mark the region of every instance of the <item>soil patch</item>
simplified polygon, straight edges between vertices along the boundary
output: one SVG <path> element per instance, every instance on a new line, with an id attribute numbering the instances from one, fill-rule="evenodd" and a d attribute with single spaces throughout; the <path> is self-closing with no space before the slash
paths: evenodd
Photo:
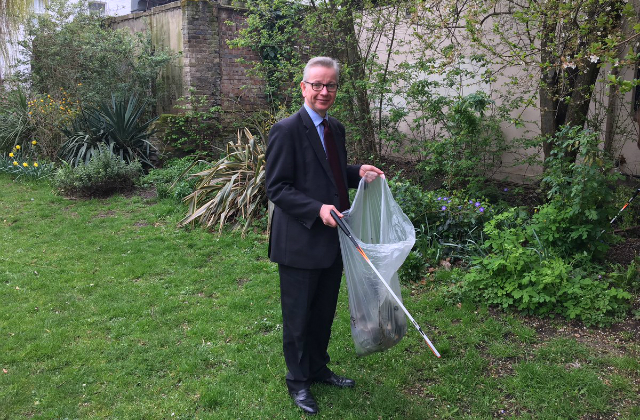
<path id="1" fill-rule="evenodd" d="M 606 255 L 606 261 L 626 266 L 633 262 L 636 256 L 640 255 L 640 238 L 634 237 L 624 237 L 622 242 L 611 246 Z"/>

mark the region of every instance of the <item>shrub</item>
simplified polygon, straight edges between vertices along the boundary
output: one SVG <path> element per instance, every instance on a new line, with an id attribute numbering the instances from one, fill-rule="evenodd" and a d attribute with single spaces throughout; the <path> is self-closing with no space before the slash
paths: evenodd
<path id="1" fill-rule="evenodd" d="M 484 230 L 486 235 L 482 248 L 487 252 L 485 256 L 472 258 L 472 267 L 464 278 L 464 288 L 476 299 L 490 305 L 497 305 L 505 308 L 512 307 L 524 312 L 541 315 L 559 315 L 572 319 L 578 319 L 589 325 L 605 325 L 611 322 L 628 308 L 629 293 L 618 288 L 610 286 L 609 280 L 603 277 L 585 256 L 575 256 L 567 262 L 556 254 L 552 248 L 546 248 L 533 229 L 527 214 L 516 209 L 512 209 L 497 216 L 487 223 Z"/>
<path id="2" fill-rule="evenodd" d="M 9 153 L 14 146 L 25 142 L 31 137 L 32 129 L 30 124 L 28 112 L 27 97 L 20 89 L 6 91 L 0 84 L 0 152 L 4 152 Z"/>
<path id="3" fill-rule="evenodd" d="M 545 246 L 554 248 L 560 256 L 569 257 L 575 254 L 582 253 L 597 257 L 603 256 L 608 247 L 601 237 L 603 232 L 610 229 L 609 222 L 616 211 L 616 207 L 613 183 L 619 176 L 611 171 L 612 165 L 606 159 L 602 150 L 598 147 L 599 141 L 597 134 L 577 127 L 563 127 L 557 134 L 556 147 L 552 150 L 551 155 L 546 161 L 546 169 L 543 183 L 547 188 L 548 203 L 540 207 L 532 219 L 531 226 Z"/>
<path id="4" fill-rule="evenodd" d="M 63 130 L 68 139 L 61 148 L 59 153 L 61 158 L 75 166 L 87 162 L 105 146 L 118 155 L 126 162 L 140 161 L 145 167 L 153 167 L 152 159 L 156 153 L 156 149 L 149 141 L 149 137 L 153 134 L 149 129 L 154 119 L 142 123 L 141 118 L 144 111 L 144 104 L 138 103 L 137 95 L 131 95 L 128 100 L 112 96 L 110 102 L 100 104 L 97 108 L 90 108 L 80 113 L 69 128 Z"/>
<path id="5" fill-rule="evenodd" d="M 42 156 L 53 162 L 57 157 L 58 152 L 64 140 L 64 136 L 60 128 L 68 124 L 78 112 L 78 105 L 73 103 L 67 95 L 66 91 L 61 89 L 53 95 L 49 94 L 35 95 L 27 102 L 29 123 L 32 128 L 33 136 L 38 139 Z"/>
<path id="6" fill-rule="evenodd" d="M 497 118 L 484 115 L 491 104 L 489 97 L 481 91 L 456 99 L 448 99 L 438 96 L 430 101 L 423 118 L 429 120 L 434 125 L 442 128 L 436 139 L 425 141 L 423 152 L 426 159 L 421 165 L 427 178 L 441 178 L 448 189 L 463 187 L 475 191 L 479 191 L 484 180 L 495 172 L 501 166 L 501 156 L 507 149 Z"/>
<path id="7" fill-rule="evenodd" d="M 149 99 L 150 103 L 155 103 L 156 96 L 164 94 L 157 91 L 163 86 L 158 83 L 160 70 L 173 59 L 172 55 L 152 44 L 150 33 L 132 34 L 126 29 L 110 29 L 107 18 L 91 11 L 86 2 L 69 2 L 65 0 L 50 0 L 45 3 L 45 13 L 37 13 L 25 21 L 24 37 L 20 44 L 25 54 L 25 64 L 29 66 L 30 72 L 21 75 L 35 92 L 56 96 L 61 89 L 67 92 L 72 101 L 83 106 L 94 106 L 108 99 L 113 94 L 121 96 L 132 92 Z"/>
<path id="8" fill-rule="evenodd" d="M 140 182 L 141 186 L 146 187 L 151 186 L 155 187 L 159 198 L 171 198 L 178 202 L 182 202 L 183 198 L 193 192 L 197 183 L 197 178 L 188 176 L 191 174 L 198 173 L 206 168 L 207 163 L 203 161 L 198 161 L 194 166 L 194 157 L 187 157 L 171 159 L 164 164 L 162 168 L 151 169 L 147 175 L 143 176 Z"/>
<path id="9" fill-rule="evenodd" d="M 409 254 L 399 270 L 398 273 L 400 281 L 406 283 L 414 283 L 422 280 L 426 266 L 424 259 L 420 252 L 414 250 Z"/>
<path id="10" fill-rule="evenodd" d="M 197 95 L 192 95 L 179 100 L 187 103 L 187 105 L 177 107 L 183 109 L 185 113 L 174 115 L 165 114 L 160 117 L 160 121 L 166 128 L 164 134 L 164 140 L 171 153 L 178 156 L 200 152 L 211 155 L 215 146 L 214 141 L 221 131 L 220 119 L 221 107 L 217 106 L 211 106 L 205 96 Z M 219 157 L 221 152 L 217 151 L 214 156 Z"/>
<path id="11" fill-rule="evenodd" d="M 265 159 L 266 141 L 261 137 L 254 137 L 246 127 L 243 131 L 239 131 L 237 143 L 229 142 L 227 148 L 227 154 L 209 168 L 193 175 L 199 180 L 194 191 L 185 198 L 189 206 L 188 215 L 179 223 L 183 226 L 196 221 L 205 226 L 210 227 L 217 224 L 221 230 L 227 221 L 234 221 L 233 229 L 243 226 L 243 233 L 256 218 L 263 214 L 267 201 L 264 184 L 265 172 Z"/>
<path id="12" fill-rule="evenodd" d="M 97 151 L 86 164 L 75 166 L 65 163 L 56 173 L 54 179 L 54 186 L 64 194 L 88 197 L 99 196 L 107 196 L 114 193 L 132 190 L 142 173 L 142 166 L 138 161 L 126 162 L 119 156 L 105 146 L 100 146 Z"/>
<path id="13" fill-rule="evenodd" d="M 417 231 L 417 235 L 415 248 L 426 260 L 436 264 L 442 259 L 448 257 L 463 259 L 475 254 L 478 248 L 476 244 L 482 241 L 482 231 L 484 224 L 495 212 L 494 208 L 483 200 L 479 199 L 471 199 L 465 196 L 463 192 L 425 191 L 407 181 L 392 179 L 389 184 L 395 199 L 412 222 Z"/>

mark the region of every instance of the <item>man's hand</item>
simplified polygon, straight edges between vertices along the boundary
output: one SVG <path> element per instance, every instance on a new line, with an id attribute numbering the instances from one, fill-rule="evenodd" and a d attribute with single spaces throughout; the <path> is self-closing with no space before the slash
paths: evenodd
<path id="1" fill-rule="evenodd" d="M 360 177 L 365 179 L 365 182 L 369 183 L 376 179 L 379 176 L 385 178 L 384 172 L 376 167 L 372 165 L 361 165 L 359 172 Z"/>
<path id="2" fill-rule="evenodd" d="M 331 215 L 331 210 L 335 211 L 338 217 L 342 218 L 344 216 L 332 205 L 323 204 L 320 210 L 319 216 L 325 225 L 336 228 L 337 224 Z"/>

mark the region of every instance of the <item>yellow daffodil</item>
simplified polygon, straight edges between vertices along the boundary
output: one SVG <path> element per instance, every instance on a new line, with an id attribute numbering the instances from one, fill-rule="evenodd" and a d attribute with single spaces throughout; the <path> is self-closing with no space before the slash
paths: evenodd
<path id="1" fill-rule="evenodd" d="M 34 167 L 38 167 L 38 163 L 36 162 L 34 162 L 33 165 Z"/>
<path id="2" fill-rule="evenodd" d="M 24 162 L 23 165 L 23 167 L 28 167 L 29 166 L 27 162 Z"/>
<path id="3" fill-rule="evenodd" d="M 36 139 L 35 141 L 34 139 L 32 142 L 32 145 L 36 145 L 37 143 Z"/>
<path id="4" fill-rule="evenodd" d="M 17 161 L 13 161 L 13 165 L 16 166 L 18 166 L 18 162 Z"/>
<path id="5" fill-rule="evenodd" d="M 10 154 L 9 152 L 9 157 L 14 157 L 14 153 L 12 151 Z"/>
<path id="6" fill-rule="evenodd" d="M 16 150 L 20 150 L 21 146 L 19 145 L 17 145 L 15 146 Z"/>

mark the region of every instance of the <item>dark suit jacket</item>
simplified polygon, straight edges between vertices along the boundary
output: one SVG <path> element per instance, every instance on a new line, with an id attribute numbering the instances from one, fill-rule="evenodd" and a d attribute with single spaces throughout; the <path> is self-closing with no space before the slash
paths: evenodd
<path id="1" fill-rule="evenodd" d="M 266 157 L 266 190 L 268 198 L 275 204 L 271 228 L 269 255 L 272 261 L 297 268 L 312 269 L 327 268 L 334 262 L 340 249 L 337 229 L 325 226 L 319 216 L 320 207 L 324 204 L 332 204 L 339 208 L 339 200 L 336 184 L 318 133 L 306 110 L 303 106 L 297 113 L 276 123 L 270 131 Z M 329 117 L 329 124 L 335 140 L 344 177 L 348 188 L 357 188 L 360 178 L 359 173 L 360 165 L 347 165 L 347 158 L 344 126 L 334 118 Z"/>

